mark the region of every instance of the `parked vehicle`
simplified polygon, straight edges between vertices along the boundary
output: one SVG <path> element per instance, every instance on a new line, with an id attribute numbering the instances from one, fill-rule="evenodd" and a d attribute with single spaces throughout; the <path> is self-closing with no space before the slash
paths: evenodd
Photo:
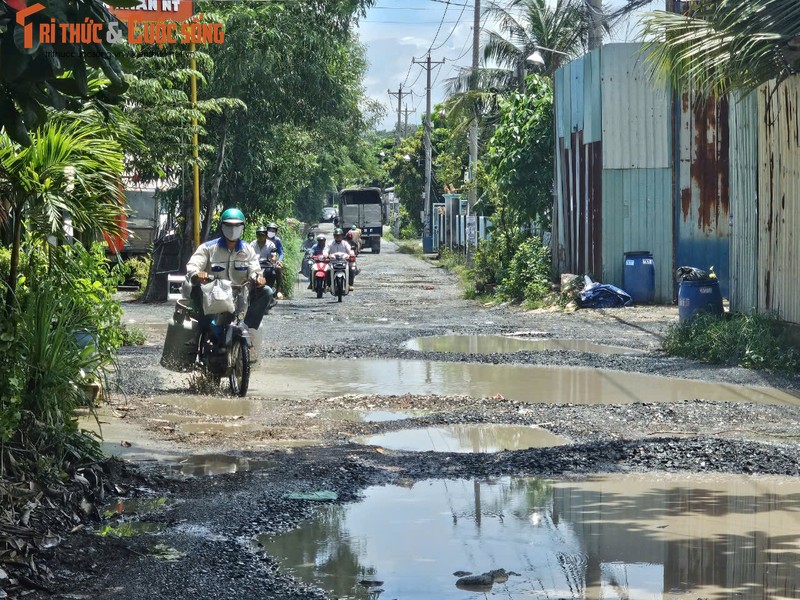
<path id="1" fill-rule="evenodd" d="M 342 298 L 349 293 L 349 269 L 352 267 L 350 263 L 355 261 L 355 257 L 347 255 L 343 253 L 336 253 L 329 258 L 331 275 L 331 294 L 337 298 L 338 302 L 342 302 Z"/>
<path id="2" fill-rule="evenodd" d="M 336 207 L 332 206 L 327 206 L 322 209 L 320 222 L 334 222 L 338 215 L 338 211 Z"/>
<path id="3" fill-rule="evenodd" d="M 322 298 L 326 285 L 327 274 L 329 269 L 329 265 L 325 258 L 321 253 L 310 257 L 310 269 L 313 279 L 312 289 L 316 294 L 317 298 Z"/>
<path id="4" fill-rule="evenodd" d="M 255 362 L 256 348 L 251 348 L 256 342 L 256 331 L 251 332 L 243 322 L 248 305 L 247 298 L 250 283 L 240 286 L 231 283 L 234 311 L 214 314 L 206 331 L 200 332 L 200 323 L 192 301 L 186 297 L 177 300 L 173 317 L 169 324 L 161 359 L 161 365 L 168 369 L 182 372 L 199 370 L 207 381 L 218 387 L 223 377 L 227 379 L 230 392 L 234 395 L 245 396 L 249 387 L 250 363 Z"/>
<path id="5" fill-rule="evenodd" d="M 339 208 L 339 227 L 347 231 L 355 224 L 361 231 L 361 249 L 370 248 L 374 254 L 380 253 L 383 224 L 383 196 L 380 188 L 349 188 L 340 191 Z"/>
<path id="6" fill-rule="evenodd" d="M 156 197 L 158 189 L 152 186 L 148 187 L 132 185 L 124 191 L 126 202 L 126 214 L 122 216 L 122 220 L 128 231 L 125 236 L 112 238 L 105 235 L 109 253 L 117 253 L 123 258 L 149 254 L 154 243 L 159 226 L 159 202 Z"/>

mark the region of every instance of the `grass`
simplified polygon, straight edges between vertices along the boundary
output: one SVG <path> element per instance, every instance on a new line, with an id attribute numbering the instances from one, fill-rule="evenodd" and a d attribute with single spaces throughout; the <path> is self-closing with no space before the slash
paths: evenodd
<path id="1" fill-rule="evenodd" d="M 397 251 L 403 254 L 418 255 L 422 255 L 422 247 L 417 240 L 408 240 L 406 241 L 398 241 L 397 243 L 398 247 Z"/>
<path id="2" fill-rule="evenodd" d="M 782 331 L 781 323 L 774 315 L 754 313 L 746 315 L 713 315 L 701 312 L 687 322 L 675 324 L 669 328 L 663 346 L 666 353 L 714 364 L 735 366 L 781 372 L 797 372 L 800 368 L 800 350 L 790 345 Z"/>
<path id="3" fill-rule="evenodd" d="M 143 329 L 137 326 L 130 326 L 124 325 L 121 327 L 123 343 L 124 346 L 143 345 L 146 341 L 146 335 Z"/>

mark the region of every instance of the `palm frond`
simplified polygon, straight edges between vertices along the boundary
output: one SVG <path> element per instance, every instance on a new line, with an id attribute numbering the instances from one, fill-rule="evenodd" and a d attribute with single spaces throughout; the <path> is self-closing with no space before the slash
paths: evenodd
<path id="1" fill-rule="evenodd" d="M 800 70 L 800 6 L 796 0 L 713 0 L 692 4 L 685 16 L 661 11 L 650 13 L 644 20 L 644 33 L 651 41 L 646 46 L 649 62 L 656 76 L 683 90 L 691 89 L 704 97 L 724 94 L 732 90 L 749 91 L 772 79 L 781 80 Z"/>

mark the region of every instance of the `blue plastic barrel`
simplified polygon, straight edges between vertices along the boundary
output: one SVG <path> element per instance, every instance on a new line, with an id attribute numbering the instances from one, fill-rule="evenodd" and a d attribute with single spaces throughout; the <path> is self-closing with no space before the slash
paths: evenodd
<path id="1" fill-rule="evenodd" d="M 648 251 L 633 251 L 624 253 L 625 264 L 623 274 L 623 289 L 632 297 L 634 304 L 652 303 L 655 298 L 655 267 L 652 253 Z"/>
<path id="2" fill-rule="evenodd" d="M 709 280 L 686 280 L 679 283 L 678 299 L 679 321 L 684 322 L 689 319 L 697 312 L 704 311 L 714 314 L 723 314 L 722 297 L 718 281 L 714 279 Z"/>

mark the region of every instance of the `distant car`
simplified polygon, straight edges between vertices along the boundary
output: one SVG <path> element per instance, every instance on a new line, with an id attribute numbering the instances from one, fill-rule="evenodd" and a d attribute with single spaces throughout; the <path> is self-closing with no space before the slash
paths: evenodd
<path id="1" fill-rule="evenodd" d="M 333 222 L 338 215 L 338 211 L 336 207 L 325 207 L 322 209 L 321 220 L 323 222 Z"/>

